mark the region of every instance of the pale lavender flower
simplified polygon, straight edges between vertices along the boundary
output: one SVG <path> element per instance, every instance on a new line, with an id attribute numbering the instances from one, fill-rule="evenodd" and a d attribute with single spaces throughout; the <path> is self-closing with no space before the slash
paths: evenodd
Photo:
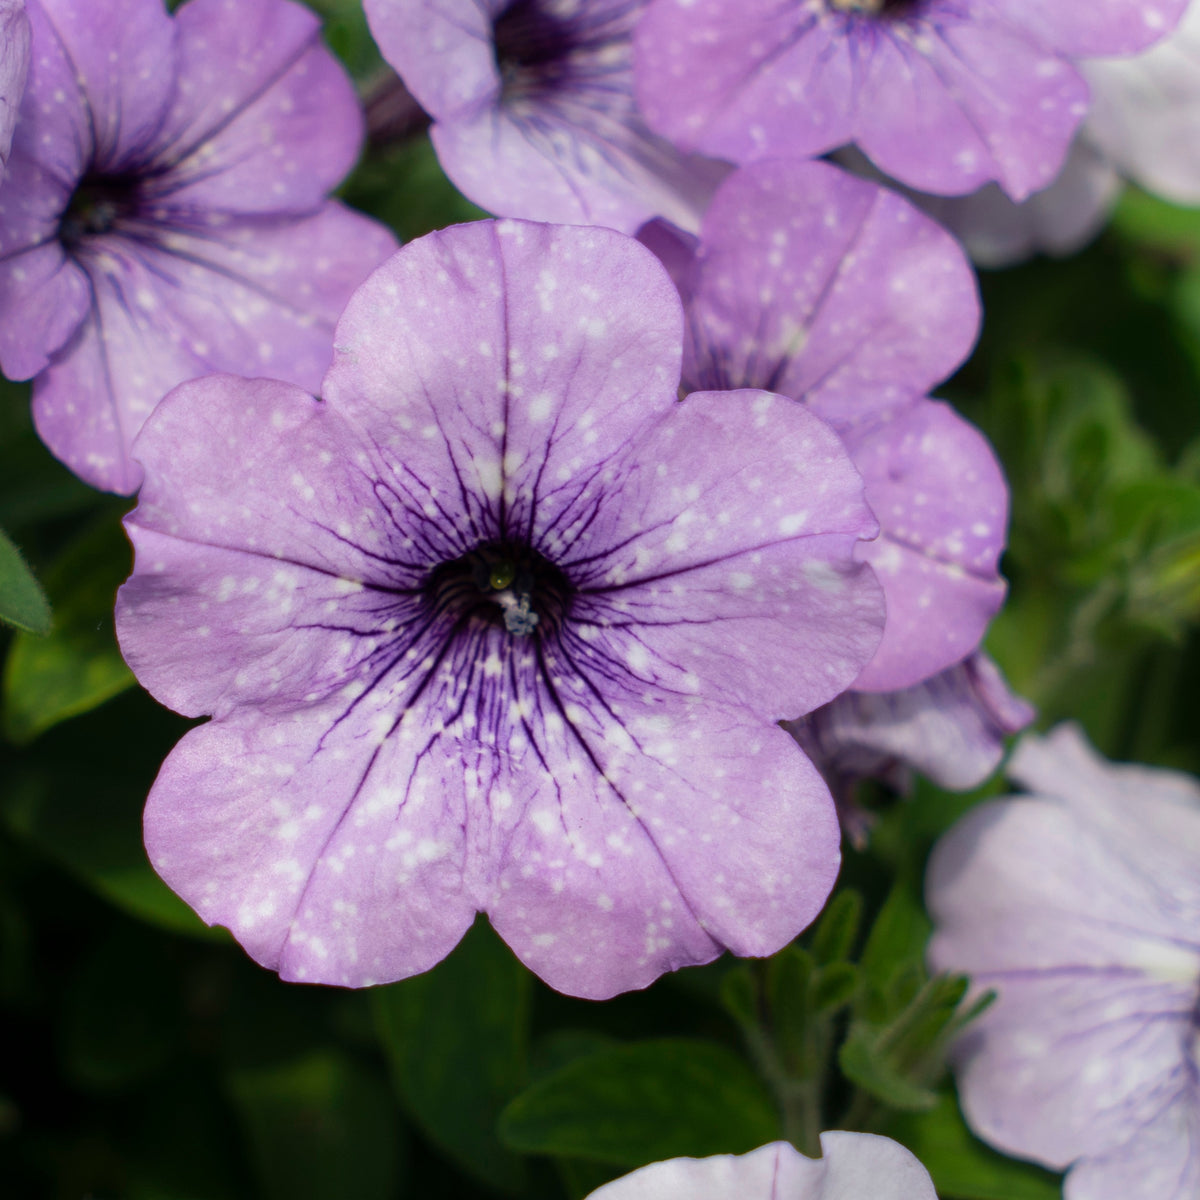
<path id="1" fill-rule="evenodd" d="M 365 0 L 365 9 L 379 48 L 435 122 L 430 134 L 444 170 L 466 196 L 493 213 L 539 220 L 606 225 L 630 233 L 658 214 L 685 228 L 694 228 L 714 187 L 728 166 L 682 153 L 647 129 L 633 102 L 632 30 L 646 0 Z"/>
<path id="2" fill-rule="evenodd" d="M 1068 1171 L 1065 1200 L 1193 1200 L 1200 1192 L 1200 1065 L 1196 1056 L 1200 1023 L 1200 785 L 1176 772 L 1135 766 L 1112 766 L 1096 755 L 1076 726 L 1065 725 L 1043 739 L 1026 736 L 1018 746 L 1008 773 L 1034 794 L 991 802 L 969 813 L 936 847 L 927 876 L 927 902 L 937 928 L 928 954 L 934 970 L 969 973 L 977 990 L 995 988 L 998 999 L 970 1027 L 956 1051 L 959 1088 L 965 1114 L 976 1133 L 1003 1151 Z"/>
<path id="3" fill-rule="evenodd" d="M 683 296 L 687 321 L 683 381 L 686 390 L 761 387 L 802 401 L 834 426 L 865 480 L 868 500 L 882 525 L 879 540 L 858 547 L 858 558 L 871 564 L 886 591 L 888 611 L 884 641 L 855 687 L 879 692 L 907 688 L 962 660 L 975 649 L 1005 594 L 997 566 L 1007 527 L 1007 490 L 997 461 L 983 436 L 945 405 L 922 394 L 965 360 L 977 334 L 979 311 L 974 275 L 953 238 L 899 197 L 827 164 L 780 160 L 742 168 L 722 184 L 706 214 L 698 243 L 672 237 L 659 224 L 643 235 L 669 267 Z"/>
<path id="4" fill-rule="evenodd" d="M 360 986 L 410 975 L 436 964 L 482 909 L 519 956 L 555 988 L 600 998 L 721 953 L 771 954 L 819 912 L 838 870 L 838 828 L 828 788 L 778 722 L 824 703 L 850 683 L 873 652 L 882 626 L 881 593 L 853 547 L 876 532 L 856 473 L 833 431 L 798 404 L 758 391 L 677 398 L 682 318 L 676 290 L 650 253 L 609 229 L 484 222 L 438 232 L 400 251 L 358 290 L 337 327 L 335 360 L 319 402 L 289 385 L 219 377 L 186 384 L 159 406 L 136 445 L 147 478 L 128 526 L 138 557 L 116 613 L 122 650 L 143 683 L 172 709 L 214 719 L 189 733 L 167 760 L 147 804 L 146 843 L 157 870 L 209 922 L 227 925 L 254 957 L 290 978 Z"/>
<path id="5" fill-rule="evenodd" d="M 908 1150 L 889 1138 L 858 1132 L 825 1132 L 820 1135 L 822 1157 L 815 1160 L 802 1155 L 787 1142 L 772 1143 L 740 1156 L 724 1155 L 701 1159 L 681 1158 L 651 1164 L 604 1186 L 591 1194 L 590 1200 L 936 1200 L 936 1193 L 928 1172 Z"/>
<path id="6" fill-rule="evenodd" d="M 2 180 L 9 155 L 20 102 L 25 89 L 30 47 L 30 31 L 24 0 L 0 0 L 0 180 Z"/>
<path id="7" fill-rule="evenodd" d="M 141 480 L 128 448 L 149 411 L 175 383 L 214 371 L 275 376 L 315 389 L 332 357 L 332 325 L 352 290 L 396 245 L 385 228 L 325 198 L 355 160 L 363 123 L 351 83 L 323 44 L 313 13 L 287 0 L 191 0 L 170 17 L 157 0 L 29 0 L 34 52 L 4 189 L 0 192 L 0 365 L 11 378 L 34 378 L 34 415 L 39 432 L 53 452 L 85 480 L 105 489 L 130 492 Z"/>
<path id="8" fill-rule="evenodd" d="M 1056 175 L 1088 104 L 1088 88 L 1075 63 L 1081 59 L 1139 52 L 1171 30 L 1187 0 L 859 0 L 653 0 L 635 33 L 637 97 L 649 125 L 682 148 L 743 162 L 778 154 L 818 155 L 853 142 L 885 173 L 915 188 L 939 194 L 966 194 L 992 179 L 1017 200 L 1044 186 Z"/>

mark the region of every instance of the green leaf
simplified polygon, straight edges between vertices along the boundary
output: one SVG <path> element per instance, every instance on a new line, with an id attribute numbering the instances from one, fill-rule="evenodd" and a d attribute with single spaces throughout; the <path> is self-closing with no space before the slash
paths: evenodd
<path id="1" fill-rule="evenodd" d="M 45 575 L 46 587 L 55 608 L 54 629 L 46 638 L 19 633 L 14 639 L 4 674 L 4 721 L 6 733 L 14 741 L 25 742 L 65 719 L 88 711 L 135 684 L 134 678 L 122 658 L 115 639 L 113 613 L 116 590 L 129 574 L 132 554 L 115 512 L 108 512 L 68 546 Z"/>
<path id="2" fill-rule="evenodd" d="M 32 634 L 46 635 L 51 629 L 51 614 L 49 605 L 43 592 L 32 572 L 24 561 L 18 549 L 4 533 L 0 530 L 0 620 Z"/>
<path id="3" fill-rule="evenodd" d="M 865 981 L 875 993 L 882 994 L 892 989 L 898 976 L 914 969 L 923 974 L 923 957 L 931 926 L 915 886 L 906 873 L 897 879 L 873 924 L 860 959 L 860 966 Z"/>
<path id="4" fill-rule="evenodd" d="M 529 1074 L 531 1082 L 554 1073 L 578 1058 L 617 1046 L 619 1042 L 612 1036 L 596 1030 L 568 1028 L 554 1031 L 537 1040 L 531 1053 Z"/>
<path id="5" fill-rule="evenodd" d="M 928 1169 L 942 1200 L 1061 1200 L 1062 1178 L 1035 1165 L 1003 1156 L 985 1145 L 971 1134 L 961 1115 L 953 1093 L 941 1093 L 933 1110 L 917 1115 L 909 1113 L 897 1114 L 882 1131 L 909 1148 Z"/>
<path id="6" fill-rule="evenodd" d="M 270 1200 L 325 1200 L 338 1195 L 358 1200 L 390 1200 L 396 1193 L 403 1127 L 384 1083 L 345 1054 L 319 1049 L 302 1058 L 280 1065 L 231 1072 L 228 1086 L 247 1133 L 263 1196 Z"/>
<path id="7" fill-rule="evenodd" d="M 743 1059 L 719 1044 L 698 1040 L 668 1039 L 639 1042 L 580 1058 L 526 1090 L 505 1109 L 500 1119 L 500 1137 L 513 1149 L 525 1153 L 581 1158 L 631 1168 L 670 1157 L 744 1153 L 780 1136 L 779 1118 L 769 1095 Z"/>
<path id="8" fill-rule="evenodd" d="M 428 1137 L 454 1159 L 464 1171 L 502 1190 L 517 1191 L 524 1185 L 524 1165 L 501 1145 L 494 1130 L 500 1111 L 527 1081 L 528 1071 L 531 976 L 481 917 L 453 953 L 430 972 L 374 991 L 372 998 L 378 1031 L 391 1067 L 395 1086 L 407 1109 Z"/>

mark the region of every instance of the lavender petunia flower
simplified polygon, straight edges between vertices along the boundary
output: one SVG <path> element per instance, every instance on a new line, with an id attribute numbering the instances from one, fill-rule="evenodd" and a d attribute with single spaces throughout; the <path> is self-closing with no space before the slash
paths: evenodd
<path id="1" fill-rule="evenodd" d="M 8 160 L 19 106 L 25 88 L 30 52 L 30 31 L 24 0 L 0 0 L 0 181 L 4 176 L 4 170 Z"/>
<path id="2" fill-rule="evenodd" d="M 866 481 L 867 497 L 882 526 L 881 538 L 856 552 L 876 570 L 888 598 L 887 628 L 880 649 L 855 686 L 877 692 L 907 688 L 958 662 L 975 649 L 1006 590 L 996 568 L 1007 526 L 1007 490 L 987 440 L 946 406 L 921 395 L 966 358 L 978 329 L 979 309 L 973 273 L 952 238 L 900 197 L 824 163 L 776 161 L 741 168 L 718 189 L 695 247 L 655 225 L 646 239 L 670 267 L 684 300 L 687 324 L 683 378 L 685 389 L 762 387 L 802 401 L 834 426 Z"/>
<path id="3" fill-rule="evenodd" d="M 818 912 L 838 871 L 837 817 L 821 778 L 777 722 L 825 703 L 855 677 L 877 645 L 883 616 L 878 584 L 853 558 L 855 542 L 876 532 L 857 476 L 833 431 L 801 407 L 762 391 L 677 398 L 682 313 L 670 279 L 642 246 L 607 229 L 485 222 L 437 232 L 397 253 L 358 290 L 337 327 L 337 353 L 320 403 L 289 385 L 217 377 L 182 386 L 152 416 L 136 445 L 147 478 L 128 526 L 138 557 L 116 613 L 122 650 L 143 683 L 172 709 L 214 719 L 189 733 L 166 762 L 147 804 L 146 843 L 157 870 L 209 922 L 227 925 L 255 958 L 289 978 L 360 986 L 424 971 L 448 952 L 481 909 L 529 967 L 560 990 L 600 998 L 721 953 L 770 954 Z"/>
<path id="4" fill-rule="evenodd" d="M 141 473 L 128 456 L 132 439 L 161 396 L 180 381 L 216 371 L 275 376 L 315 389 L 332 358 L 332 324 L 354 288 L 396 245 L 385 228 L 325 198 L 355 160 L 362 120 L 351 84 L 323 44 L 313 13 L 285 0 L 189 0 L 170 18 L 157 0 L 29 0 L 34 56 L 0 205 L 0 365 L 11 378 L 34 378 L 34 416 L 40 433 L 53 452 L 90 483 L 116 492 L 136 490 Z"/>
<path id="5" fill-rule="evenodd" d="M 1018 200 L 1047 185 L 1057 172 L 1088 103 L 1088 87 L 1076 67 L 1077 59 L 1139 52 L 1172 29 L 1187 0 L 906 0 L 804 0 L 786 5 L 769 0 L 653 0 L 635 33 L 637 97 L 650 126 L 684 148 L 744 162 L 776 154 L 818 155 L 853 142 L 886 174 L 922 191 L 962 195 L 993 179 Z"/>
<path id="6" fill-rule="evenodd" d="M 633 102 L 632 30 L 646 0 L 365 0 L 364 7 L 382 53 L 435 121 L 430 134 L 444 170 L 466 196 L 493 213 L 539 220 L 606 225 L 630 234 L 656 214 L 694 229 L 716 183 L 728 170 L 727 165 L 683 154 L 646 128 Z"/>
<path id="7" fill-rule="evenodd" d="M 604 1186 L 591 1194 L 590 1200 L 936 1200 L 936 1193 L 928 1172 L 908 1150 L 889 1138 L 858 1132 L 825 1132 L 820 1135 L 822 1157 L 816 1161 L 801 1154 L 786 1142 L 776 1142 L 740 1156 L 723 1155 L 702 1159 L 680 1158 L 651 1164 Z"/>
<path id="8" fill-rule="evenodd" d="M 956 1051 L 963 1110 L 977 1134 L 1006 1152 L 1062 1169 L 1068 1167 L 1065 1200 L 1193 1200 L 1200 1192 L 1200 867 L 1200 787 L 1188 777 L 1164 770 L 1107 764 L 1090 748 L 1077 727 L 1066 725 L 1042 739 L 1026 736 L 1019 745 L 1008 772 L 1034 795 L 989 803 L 973 811 L 941 840 L 929 864 L 926 898 L 937 929 L 928 954 L 934 969 L 966 972 L 978 989 L 995 988 L 999 998 L 970 1028 Z"/>

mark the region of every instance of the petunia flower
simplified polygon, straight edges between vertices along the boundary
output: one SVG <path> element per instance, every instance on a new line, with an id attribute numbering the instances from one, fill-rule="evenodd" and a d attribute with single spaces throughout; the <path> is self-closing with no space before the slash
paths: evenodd
<path id="1" fill-rule="evenodd" d="M 0 180 L 3 180 L 5 166 L 8 160 L 19 106 L 26 84 L 30 46 L 30 31 L 24 0 L 0 0 Z"/>
<path id="2" fill-rule="evenodd" d="M 315 389 L 332 357 L 332 326 L 351 292 L 396 245 L 386 228 L 325 198 L 355 160 L 363 122 L 351 84 L 320 40 L 319 24 L 310 10 L 284 0 L 190 0 L 169 17 L 158 0 L 28 0 L 34 53 L 0 205 L 0 365 L 11 379 L 34 378 L 34 418 L 51 451 L 94 486 L 122 492 L 135 491 L 141 477 L 128 448 L 146 416 L 175 383 L 214 371 L 273 376 Z"/>
<path id="3" fill-rule="evenodd" d="M 888 614 L 883 644 L 855 687 L 878 692 L 907 688 L 958 662 L 975 649 L 1006 590 L 996 568 L 1007 526 L 1007 489 L 987 440 L 948 407 L 922 394 L 965 360 L 978 330 L 979 312 L 974 275 L 954 239 L 900 197 L 827 164 L 779 160 L 742 168 L 721 184 L 694 244 L 655 225 L 646 236 L 672 272 L 684 300 L 686 320 L 683 390 L 765 387 L 800 401 L 834 425 L 866 483 L 866 495 L 882 526 L 879 540 L 858 546 L 858 557 L 873 566 L 887 594 Z"/>
<path id="4" fill-rule="evenodd" d="M 216 377 L 184 385 L 161 404 L 136 444 L 147 478 L 127 527 L 136 549 L 135 572 L 118 597 L 121 648 L 145 687 L 176 711 L 214 719 L 188 733 L 166 762 L 147 803 L 146 844 L 159 874 L 209 922 L 228 926 L 250 953 L 288 978 L 357 986 L 405 977 L 436 964 L 482 910 L 521 959 L 555 988 L 601 998 L 721 953 L 771 954 L 817 914 L 838 872 L 838 830 L 830 793 L 778 721 L 829 701 L 873 654 L 882 623 L 881 595 L 853 548 L 877 529 L 837 435 L 800 405 L 758 390 L 677 400 L 682 318 L 674 286 L 648 251 L 608 229 L 483 222 L 432 234 L 394 255 L 354 295 L 336 329 L 337 352 L 320 401 L 287 384 Z"/>
<path id="5" fill-rule="evenodd" d="M 1068 1170 L 1065 1200 L 1193 1200 L 1200 1192 L 1200 1069 L 1197 1062 L 1200 992 L 1200 786 L 1183 774 L 1143 767 L 1110 765 L 1093 752 L 1076 726 L 1065 725 L 1043 739 L 1025 736 L 1010 763 L 1008 774 L 1034 794 L 991 802 L 969 813 L 937 845 L 927 874 L 927 900 L 937 928 L 928 953 L 933 969 L 968 973 L 977 989 L 996 989 L 998 999 L 970 1027 L 956 1051 L 959 1090 L 967 1119 L 980 1136 L 1007 1153 Z"/>
<path id="6" fill-rule="evenodd" d="M 1088 104 L 1088 87 L 1076 64 L 1083 59 L 1136 53 L 1171 31 L 1187 0 L 994 0 L 803 0 L 785 5 L 772 0 L 652 0 L 635 34 L 636 93 L 647 123 L 681 148 L 745 162 L 782 153 L 816 156 L 853 142 L 885 173 L 921 191 L 955 195 L 973 191 L 992 179 L 1019 201 L 1055 177 Z"/>
<path id="7" fill-rule="evenodd" d="M 775 1142 L 741 1156 L 723 1155 L 703 1159 L 679 1158 L 651 1164 L 604 1186 L 591 1194 L 590 1200 L 936 1200 L 936 1193 L 928 1172 L 908 1150 L 889 1138 L 858 1132 L 825 1132 L 820 1135 L 822 1158 L 814 1160 L 801 1154 L 786 1142 Z"/>
<path id="8" fill-rule="evenodd" d="M 434 121 L 430 134 L 443 169 L 465 195 L 492 213 L 538 220 L 605 225 L 629 233 L 658 214 L 685 228 L 694 229 L 715 185 L 729 166 L 682 153 L 646 128 L 633 100 L 632 29 L 647 0 L 364 0 L 364 8 L 381 51 Z"/>

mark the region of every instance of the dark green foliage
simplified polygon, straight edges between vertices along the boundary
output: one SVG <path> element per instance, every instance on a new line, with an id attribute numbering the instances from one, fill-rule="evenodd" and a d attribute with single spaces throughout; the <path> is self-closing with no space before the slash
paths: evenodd
<path id="1" fill-rule="evenodd" d="M 419 1128 L 466 1172 L 503 1191 L 518 1192 L 526 1179 L 521 1159 L 505 1150 L 495 1132 L 499 1112 L 527 1081 L 529 1052 L 531 976 L 481 919 L 450 956 L 427 974 L 374 990 L 371 999 L 379 1036 L 389 1061 L 394 1085 Z"/>
<path id="2" fill-rule="evenodd" d="M 779 1136 L 778 1118 L 767 1092 L 743 1060 L 720 1044 L 679 1039 L 646 1041 L 602 1050 L 580 1057 L 532 1085 L 504 1110 L 499 1127 L 502 1140 L 514 1150 L 526 1153 L 589 1159 L 631 1168 L 669 1157 L 744 1152 Z"/>

